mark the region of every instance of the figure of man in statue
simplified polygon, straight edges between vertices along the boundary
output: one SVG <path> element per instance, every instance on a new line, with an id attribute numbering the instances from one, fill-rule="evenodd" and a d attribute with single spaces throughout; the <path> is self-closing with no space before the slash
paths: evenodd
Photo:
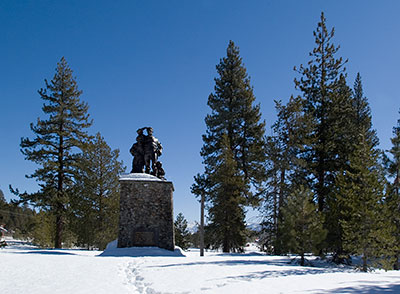
<path id="1" fill-rule="evenodd" d="M 138 137 L 137 135 L 136 139 L 136 143 L 133 144 L 130 150 L 130 152 L 133 156 L 132 168 L 131 173 L 143 173 L 144 171 L 144 167 L 145 163 L 144 158 L 144 145 L 145 137 L 146 137 L 143 133 L 143 132 L 145 128 L 141 128 L 137 130 Z"/>
<path id="2" fill-rule="evenodd" d="M 158 157 L 162 154 L 162 146 L 158 139 L 153 136 L 153 128 L 149 127 L 146 127 L 147 135 L 148 136 L 144 136 L 144 154 L 145 172 L 149 174 L 152 173 L 150 172 L 155 173 L 156 169 L 156 162 L 158 161 Z"/>

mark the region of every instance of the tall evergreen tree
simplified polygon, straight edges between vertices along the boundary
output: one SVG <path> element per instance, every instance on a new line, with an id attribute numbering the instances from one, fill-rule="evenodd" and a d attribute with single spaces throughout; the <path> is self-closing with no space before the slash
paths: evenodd
<path id="1" fill-rule="evenodd" d="M 333 260 L 338 263 L 348 262 L 346 252 L 344 252 L 342 241 L 343 241 L 342 230 L 340 224 L 340 220 L 343 208 L 337 200 L 337 195 L 333 192 L 336 186 L 336 178 L 340 171 L 349 169 L 349 154 L 352 154 L 354 147 L 353 142 L 358 141 L 361 132 L 353 120 L 354 116 L 354 110 L 352 102 L 352 93 L 350 87 L 347 86 L 344 76 L 340 76 L 338 83 L 338 88 L 336 92 L 332 93 L 332 102 L 327 119 L 329 129 L 325 132 L 328 137 L 329 146 L 326 159 L 329 163 L 327 173 L 327 180 L 330 189 L 325 196 L 325 208 L 323 212 L 325 217 L 325 227 L 328 231 L 325 249 L 330 252 L 334 252 Z"/>
<path id="2" fill-rule="evenodd" d="M 264 218 L 263 224 L 264 230 L 263 236 L 264 246 L 273 249 L 274 254 L 280 254 L 282 245 L 279 235 L 278 237 L 280 223 L 282 222 L 282 209 L 286 202 L 293 185 L 299 185 L 301 180 L 305 178 L 303 174 L 303 164 L 301 159 L 298 155 L 302 147 L 301 143 L 304 143 L 308 120 L 304 118 L 302 101 L 300 97 L 294 98 L 292 96 L 286 106 L 282 105 L 281 102 L 276 101 L 276 106 L 278 118 L 273 127 L 273 135 L 268 137 L 266 146 L 267 162 L 267 187 L 262 207 Z"/>
<path id="3" fill-rule="evenodd" d="M 207 127 L 206 133 L 203 137 L 204 144 L 201 151 L 206 169 L 206 174 L 211 174 L 218 164 L 218 157 L 221 152 L 222 135 L 226 134 L 229 140 L 230 148 L 233 154 L 240 175 L 246 184 L 242 187 L 243 191 L 250 203 L 256 198 L 251 192 L 250 186 L 257 190 L 265 179 L 265 141 L 264 137 L 265 129 L 265 122 L 261 121 L 260 105 L 254 105 L 255 99 L 248 75 L 239 55 L 239 48 L 230 40 L 227 50 L 227 56 L 221 59 L 220 63 L 216 66 L 219 77 L 215 78 L 215 92 L 209 95 L 208 100 L 208 104 L 211 109 L 211 113 L 206 116 L 205 120 Z"/>
<path id="4" fill-rule="evenodd" d="M 265 180 L 265 123 L 261 121 L 260 105 L 254 105 L 255 99 L 246 70 L 242 63 L 242 59 L 239 55 L 239 50 L 231 40 L 227 49 L 227 56 L 221 59 L 216 68 L 219 75 L 215 80 L 215 92 L 209 95 L 208 102 L 212 112 L 205 117 L 207 129 L 203 139 L 204 144 L 201 151 L 204 160 L 205 170 L 203 176 L 196 177 L 194 186 L 203 186 L 202 183 L 207 183 L 203 190 L 207 193 L 206 198 L 210 204 L 209 213 L 211 222 L 210 227 L 216 232 L 221 233 L 223 237 L 216 236 L 214 245 L 222 246 L 224 251 L 240 251 L 244 241 L 244 219 L 243 204 L 257 204 L 263 181 Z M 225 170 L 234 178 L 229 178 L 220 171 Z M 232 210 L 226 210 L 229 206 Z M 202 184 L 196 181 L 201 180 Z M 233 228 L 233 224 L 238 226 Z"/>
<path id="5" fill-rule="evenodd" d="M 354 152 L 350 157 L 350 168 L 340 174 L 337 178 L 338 201 L 341 202 L 342 214 L 340 221 L 343 233 L 343 246 L 346 251 L 353 254 L 362 255 L 362 270 L 367 272 L 368 264 L 371 260 L 382 258 L 382 256 L 389 256 L 394 244 L 393 231 L 393 227 L 387 217 L 383 203 L 384 197 L 384 179 L 381 167 L 379 166 L 378 159 L 379 153 L 369 143 L 367 138 L 364 134 L 360 134 L 361 139 L 356 144 Z"/>
<path id="6" fill-rule="evenodd" d="M 210 223 L 209 228 L 211 232 L 211 240 L 213 247 L 217 249 L 222 247 L 223 252 L 243 252 L 243 247 L 246 241 L 245 234 L 246 234 L 245 215 L 243 206 L 245 202 L 243 195 L 243 191 L 244 181 L 237 168 L 237 164 L 234 158 L 230 145 L 229 139 L 227 135 L 223 135 L 220 145 L 221 149 L 221 153 L 217 159 L 219 163 L 210 177 L 210 181 L 214 184 L 210 191 L 211 206 L 208 211 Z"/>
<path id="7" fill-rule="evenodd" d="M 354 123 L 358 133 L 362 132 L 363 130 L 367 130 L 366 137 L 368 144 L 372 147 L 378 146 L 379 142 L 376 132 L 372 127 L 372 121 L 371 112 L 367 98 L 364 95 L 362 84 L 361 74 L 358 72 L 354 83 L 353 92 Z"/>
<path id="8" fill-rule="evenodd" d="M 78 158 L 77 154 L 78 148 L 82 148 L 85 141 L 88 137 L 85 129 L 91 125 L 88 113 L 88 105 L 79 99 L 83 91 L 78 90 L 77 83 L 64 57 L 57 64 L 56 72 L 51 82 L 45 81 L 45 89 L 40 89 L 38 93 L 45 103 L 42 108 L 44 114 L 48 115 L 47 119 L 38 119 L 36 125 L 31 124 L 31 129 L 37 137 L 33 139 L 21 138 L 21 150 L 27 160 L 32 161 L 41 166 L 27 178 L 35 178 L 39 181 L 40 191 L 30 194 L 24 193 L 19 195 L 23 201 L 48 209 L 55 215 L 55 248 L 62 248 L 64 226 L 66 213 L 68 209 L 76 162 Z"/>
<path id="9" fill-rule="evenodd" d="M 397 122 L 397 127 L 396 125 L 393 129 L 393 137 L 391 138 L 392 148 L 388 151 L 391 155 L 391 160 L 390 158 L 388 173 L 389 171 L 389 176 L 393 179 L 392 184 L 392 188 L 393 194 L 399 197 L 400 191 L 400 118 Z"/>
<path id="10" fill-rule="evenodd" d="M 334 260 L 338 262 L 343 261 L 339 256 L 343 256 L 343 239 L 340 219 L 342 208 L 334 191 L 336 187 L 336 177 L 342 171 L 349 169 L 349 155 L 353 154 L 355 146 L 351 142 L 359 141 L 360 133 L 364 134 L 363 130 L 368 130 L 373 133 L 371 129 L 364 126 L 360 127 L 361 122 L 365 123 L 369 118 L 360 119 L 360 115 L 365 111 L 368 115 L 368 105 L 360 92 L 361 87 L 357 87 L 357 99 L 347 84 L 344 64 L 348 61 L 336 57 L 339 47 L 333 44 L 334 30 L 328 31 L 325 16 L 321 12 L 321 19 L 314 34 L 316 46 L 310 54 L 311 58 L 307 67 L 300 66 L 297 71 L 301 74 L 301 78 L 295 80 L 296 87 L 302 91 L 305 118 L 309 119 L 309 127 L 305 138 L 303 151 L 298 155 L 307 163 L 304 170 L 311 188 L 315 195 L 318 206 L 318 210 L 324 214 L 325 226 L 328 231 L 327 239 L 325 245 L 325 251 L 334 252 Z"/>
<path id="11" fill-rule="evenodd" d="M 73 226 L 73 230 L 77 236 L 78 240 L 78 245 L 85 246 L 89 248 L 96 247 L 102 250 L 106 247 L 107 243 L 117 238 L 119 214 L 119 184 L 118 180 L 120 173 L 124 171 L 123 163 L 118 160 L 119 153 L 118 149 L 112 150 L 108 145 L 100 133 L 97 133 L 94 138 L 84 149 L 78 162 L 74 187 L 75 191 L 74 195 L 71 199 L 71 215 Z"/>
<path id="12" fill-rule="evenodd" d="M 175 223 L 174 221 L 175 237 L 175 244 L 181 248 L 185 250 L 189 248 L 190 237 L 190 233 L 187 228 L 188 224 L 187 221 L 182 213 L 179 213 L 176 218 Z"/>
<path id="13" fill-rule="evenodd" d="M 333 106 L 331 112 L 331 120 L 330 125 L 333 132 L 331 137 L 334 138 L 333 145 L 333 155 L 336 155 L 336 165 L 332 171 L 333 178 L 336 178 L 338 174 L 346 174 L 346 171 L 354 171 L 351 165 L 356 159 L 354 158 L 363 154 L 357 151 L 358 146 L 365 145 L 374 154 L 379 156 L 380 152 L 376 148 L 379 142 L 375 131 L 372 127 L 372 120 L 368 100 L 364 97 L 360 73 L 358 73 L 354 85 L 353 91 L 346 85 L 345 77 L 341 76 L 338 83 L 339 87 L 337 92 L 333 96 Z M 337 262 L 349 262 L 349 256 L 343 246 L 344 236 L 342 222 L 348 219 L 346 207 L 342 201 L 338 201 L 336 193 L 327 193 L 327 200 L 326 227 L 330 229 L 327 239 L 327 244 L 331 245 L 327 248 L 335 252 L 334 259 Z M 338 183 L 335 179 L 331 192 L 335 190 Z M 377 169 L 379 166 L 379 161 L 375 162 Z"/>
<path id="14" fill-rule="evenodd" d="M 392 147 L 389 151 L 391 156 L 389 160 L 388 167 L 388 173 L 391 180 L 388 185 L 387 192 L 387 207 L 390 212 L 390 219 L 395 226 L 395 230 L 394 235 L 396 239 L 396 243 L 400 244 L 400 178 L 400 118 L 397 122 L 397 126 L 393 127 L 393 136 L 391 139 Z M 400 260 L 400 246 L 394 248 L 395 251 L 395 259 L 394 270 L 400 270 L 399 258 Z"/>
<path id="15" fill-rule="evenodd" d="M 340 85 L 339 81 L 345 69 L 343 64 L 347 63 L 341 57 L 337 58 L 335 56 L 339 49 L 331 42 L 334 35 L 334 28 L 329 32 L 326 26 L 326 20 L 323 12 L 321 18 L 316 30 L 314 33 L 316 46 L 310 54 L 311 58 L 307 67 L 300 66 L 297 70 L 302 76 L 299 80 L 295 79 L 296 86 L 303 93 L 305 113 L 310 116 L 312 124 L 308 136 L 312 141 L 308 144 L 307 149 L 304 155 L 308 163 L 308 168 L 313 176 L 312 181 L 317 198 L 318 205 L 318 209 L 323 212 L 326 208 L 326 199 L 329 192 L 334 181 L 333 172 L 335 168 L 337 157 L 333 150 L 335 147 L 334 142 L 335 138 L 331 135 L 335 133 L 330 124 L 333 120 L 340 120 L 340 117 L 333 117 L 331 112 L 334 98 L 340 89 Z"/>

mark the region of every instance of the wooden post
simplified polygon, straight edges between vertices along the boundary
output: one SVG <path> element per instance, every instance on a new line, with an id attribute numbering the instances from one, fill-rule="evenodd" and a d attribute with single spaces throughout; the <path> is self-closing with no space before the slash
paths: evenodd
<path id="1" fill-rule="evenodd" d="M 200 256 L 204 256 L 204 199 L 205 201 L 204 191 L 201 195 L 201 209 L 200 226 Z"/>

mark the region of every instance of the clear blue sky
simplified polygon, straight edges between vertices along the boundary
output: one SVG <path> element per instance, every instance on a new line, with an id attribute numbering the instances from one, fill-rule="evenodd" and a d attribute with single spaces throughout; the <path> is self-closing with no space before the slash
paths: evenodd
<path id="1" fill-rule="evenodd" d="M 335 27 L 335 43 L 341 46 L 338 55 L 350 59 L 347 67 L 348 81 L 352 86 L 357 71 L 362 74 L 364 91 L 371 105 L 374 126 L 377 130 L 383 149 L 389 149 L 392 129 L 399 117 L 400 53 L 400 1 L 232 1 L 132 1 L 50 1 L 34 0 L 30 1 L 0 1 L 0 139 L 0 188 L 9 200 L 12 196 L 8 190 L 9 183 L 21 190 L 36 191 L 36 180 L 24 178 L 36 168 L 33 163 L 25 161 L 19 149 L 20 137 L 34 137 L 28 125 L 41 115 L 42 101 L 36 91 L 44 86 L 44 78 L 51 79 L 58 61 L 63 55 L 73 70 L 83 94 L 81 98 L 90 104 L 89 112 L 94 121 L 91 132 L 100 132 L 113 149 L 120 148 L 122 161 L 130 168 L 131 160 L 129 149 L 136 136 L 135 129 L 151 125 L 165 149 L 161 158 L 169 180 L 175 185 L 174 206 L 175 214 L 182 211 L 189 221 L 198 220 L 199 206 L 190 190 L 194 175 L 203 170 L 199 153 L 202 143 L 201 136 L 205 131 L 204 117 L 209 111 L 206 98 L 213 90 L 216 65 L 225 54 L 229 40 L 233 40 L 239 47 L 268 129 L 276 119 L 273 99 L 287 100 L 291 94 L 297 95 L 293 81 L 296 75 L 292 68 L 308 61 L 308 54 L 314 46 L 313 31 L 316 27 L 321 11 L 325 11 L 328 27 Z"/>

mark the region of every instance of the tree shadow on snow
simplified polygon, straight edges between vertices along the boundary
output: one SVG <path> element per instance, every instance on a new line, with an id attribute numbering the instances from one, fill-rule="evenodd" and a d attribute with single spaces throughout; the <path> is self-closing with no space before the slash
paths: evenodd
<path id="1" fill-rule="evenodd" d="M 50 250 L 43 250 L 40 249 L 36 250 L 32 250 L 24 252 L 16 252 L 14 253 L 21 254 L 35 254 L 52 255 L 76 255 L 75 253 L 59 251 L 48 249 Z"/>
<path id="2" fill-rule="evenodd" d="M 369 285 L 368 286 L 367 281 L 358 281 L 360 282 L 355 282 L 361 284 L 360 286 L 356 286 L 352 287 L 352 286 L 336 288 L 331 290 L 315 290 L 319 293 L 326 293 L 324 294 L 333 293 L 348 293 L 369 294 L 375 294 L 396 293 L 400 293 L 400 280 L 399 283 L 386 284 L 383 286 L 379 286 L 377 281 L 372 282 L 370 283 L 375 285 Z M 382 283 L 388 283 L 386 282 L 379 282 Z"/>
<path id="3" fill-rule="evenodd" d="M 291 269 L 289 270 L 282 269 L 279 273 L 286 272 L 286 275 L 293 275 L 316 274 L 325 273 L 342 272 L 347 271 L 343 268 L 329 267 L 303 267 L 291 264 L 287 257 L 283 257 L 272 260 L 258 260 L 238 259 L 215 261 L 199 261 L 186 263 L 166 264 L 167 265 L 151 266 L 154 267 L 162 267 L 166 268 L 168 267 L 191 266 L 206 265 L 229 266 L 257 265 L 268 266 L 280 266 L 291 267 Z M 266 271 L 262 274 L 266 274 L 274 271 Z M 351 269 L 348 270 L 351 271 Z"/>
<path id="4" fill-rule="evenodd" d="M 278 260 L 274 261 L 254 260 L 248 260 L 240 259 L 238 260 L 234 260 L 212 261 L 202 261 L 185 263 L 169 264 L 157 266 L 153 266 L 156 267 L 172 267 L 187 266 L 208 265 L 228 266 L 247 265 L 276 265 L 281 266 L 286 265 L 287 267 L 287 259 Z"/>
<path id="5" fill-rule="evenodd" d="M 291 269 L 271 270 L 259 271 L 243 275 L 227 276 L 226 279 L 230 279 L 250 281 L 250 280 L 259 279 L 271 278 L 282 277 L 292 276 L 307 275 L 313 275 L 324 274 L 329 273 L 344 272 L 343 269 L 327 268 L 315 268 L 305 267 L 293 266 L 293 268 Z"/>
<path id="6" fill-rule="evenodd" d="M 257 271 L 242 275 L 227 276 L 223 279 L 229 279 L 249 281 L 256 279 L 261 279 L 290 276 L 309 275 L 314 275 L 341 272 L 339 273 L 348 272 L 353 272 L 353 269 L 349 268 L 348 269 L 333 267 L 305 267 L 289 264 L 287 256 L 273 260 L 250 260 L 244 259 L 213 261 L 200 261 L 196 262 L 151 266 L 149 267 L 158 267 L 163 268 L 184 266 L 218 265 L 216 266 L 250 266 L 254 265 L 282 267 L 282 269 L 274 269 L 262 271 Z"/>

